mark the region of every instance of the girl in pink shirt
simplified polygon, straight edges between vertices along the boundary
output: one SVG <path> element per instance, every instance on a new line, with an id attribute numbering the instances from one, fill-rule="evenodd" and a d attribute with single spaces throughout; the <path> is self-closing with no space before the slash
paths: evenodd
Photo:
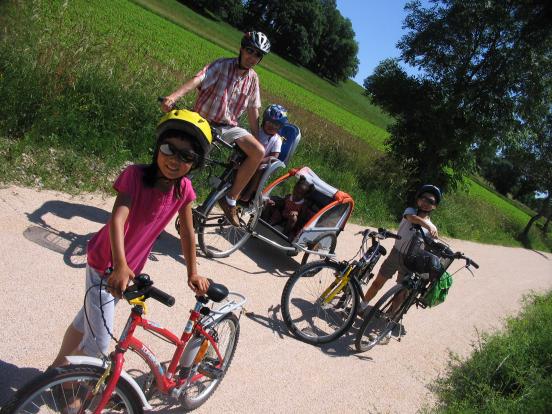
<path id="1" fill-rule="evenodd" d="M 195 252 L 195 238 L 192 220 L 192 204 L 196 196 L 190 180 L 186 176 L 193 169 L 201 166 L 212 139 L 209 123 L 193 111 L 176 110 L 165 114 L 157 128 L 157 143 L 151 165 L 132 165 L 124 169 L 113 185 L 117 195 L 110 220 L 89 242 L 87 251 L 86 290 L 91 289 L 86 299 L 86 313 L 92 332 L 86 321 L 84 306 L 79 312 L 67 330 L 57 357 L 51 366 L 58 366 L 66 363 L 65 355 L 78 354 L 98 356 L 107 352 L 110 336 L 104 325 L 104 318 L 108 328 L 112 332 L 114 308 L 117 299 L 121 297 L 130 281 L 141 272 L 156 239 L 175 215 L 179 215 L 181 245 L 187 268 L 189 287 L 198 294 L 206 293 L 209 285 L 207 279 L 198 275 Z M 99 288 L 101 281 L 108 291 Z M 107 275 L 107 269 L 114 269 Z"/>

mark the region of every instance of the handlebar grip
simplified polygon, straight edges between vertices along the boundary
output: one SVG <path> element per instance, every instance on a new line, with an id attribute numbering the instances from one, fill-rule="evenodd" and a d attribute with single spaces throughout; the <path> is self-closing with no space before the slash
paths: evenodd
<path id="1" fill-rule="evenodd" d="M 468 259 L 468 263 L 472 265 L 477 269 L 479 269 L 479 265 L 477 263 L 470 259 Z"/>
<path id="2" fill-rule="evenodd" d="M 391 238 L 399 240 L 403 238 L 402 237 L 383 228 L 379 228 L 378 231 L 381 234 L 386 238 Z"/>
<path id="3" fill-rule="evenodd" d="M 154 287 L 151 287 L 148 292 L 148 296 L 156 300 L 169 307 L 173 306 L 175 302 L 175 298 L 172 296 Z"/>

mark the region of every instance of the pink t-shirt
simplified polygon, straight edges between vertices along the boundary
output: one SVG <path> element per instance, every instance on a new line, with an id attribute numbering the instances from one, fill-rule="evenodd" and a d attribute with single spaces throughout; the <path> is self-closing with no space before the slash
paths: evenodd
<path id="1" fill-rule="evenodd" d="M 114 189 L 118 192 L 130 195 L 132 199 L 130 211 L 124 229 L 125 234 L 124 239 L 126 259 L 129 267 L 135 274 L 139 274 L 143 268 L 154 243 L 159 235 L 178 211 L 196 198 L 195 192 L 189 179 L 184 177 L 181 181 L 181 199 L 176 199 L 173 186 L 166 194 L 156 188 L 146 187 L 143 183 L 142 179 L 145 166 L 137 165 L 131 165 L 122 172 L 113 185 Z M 112 265 L 112 257 L 108 223 L 89 241 L 87 250 L 88 258 L 88 264 L 93 268 L 102 273 Z"/>

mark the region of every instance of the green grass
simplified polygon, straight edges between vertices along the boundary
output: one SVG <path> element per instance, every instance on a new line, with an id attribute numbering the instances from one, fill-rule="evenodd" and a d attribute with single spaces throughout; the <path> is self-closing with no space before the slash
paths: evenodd
<path id="1" fill-rule="evenodd" d="M 308 70 L 284 60 L 272 52 L 263 59 L 261 66 L 264 70 L 272 73 L 310 92 L 320 99 L 330 102 L 335 106 L 371 123 L 385 131 L 392 119 L 375 106 L 370 104 L 368 98 L 362 94 L 365 89 L 352 80 L 336 85 L 320 78 Z M 132 0 L 137 3 L 196 34 L 209 42 L 213 42 L 233 54 L 237 52 L 243 33 L 224 22 L 213 20 L 196 13 L 187 7 L 177 3 L 173 0 Z M 270 92 L 275 92 L 272 86 L 262 83 Z M 289 83 L 283 86 L 289 87 Z"/>
<path id="2" fill-rule="evenodd" d="M 149 162 L 154 141 L 154 129 L 160 114 L 155 97 L 171 91 L 205 64 L 217 57 L 236 55 L 229 49 L 213 43 L 129 1 L 63 2 L 36 0 L 25 4 L 13 0 L 0 3 L 0 56 L 0 181 L 41 186 L 74 193 L 101 189 L 109 192 L 113 179 L 124 165 L 130 162 Z M 308 165 L 331 184 L 352 195 L 356 203 L 353 220 L 374 226 L 396 227 L 405 204 L 399 195 L 405 179 L 398 166 L 386 159 L 375 147 L 381 148 L 385 136 L 382 129 L 367 120 L 361 121 L 357 110 L 336 104 L 338 97 L 333 101 L 314 94 L 318 87 L 322 94 L 332 93 L 334 86 L 311 75 L 307 80 L 304 69 L 289 65 L 283 69 L 272 68 L 269 58 L 259 67 L 264 102 L 280 102 L 290 109 L 291 119 L 301 127 L 303 139 L 291 166 Z M 489 243 L 521 245 L 515 238 L 529 218 L 520 210 L 479 186 L 470 184 L 470 193 L 447 194 L 435 217 L 442 234 Z M 197 20 L 205 31 L 218 27 L 214 39 L 239 39 L 239 32 L 209 20 Z M 552 250 L 552 242 L 534 228 L 529 236 L 534 249 Z M 304 77 L 311 90 L 302 89 L 294 81 L 286 81 L 277 71 L 290 71 L 290 77 Z M 189 95 L 184 102 L 190 106 L 195 96 Z M 183 16 L 191 17 L 189 10 L 184 8 Z M 197 181 L 193 184 L 201 189 L 204 183 Z"/>
<path id="3" fill-rule="evenodd" d="M 506 329 L 502 332 L 484 335 L 480 344 L 468 359 L 464 360 L 455 355 L 451 355 L 451 362 L 447 375 L 435 383 L 433 387 L 438 399 L 437 407 L 432 411 L 438 413 L 548 413 L 552 411 L 552 292 L 545 295 L 527 297 L 523 311 L 518 317 L 508 319 Z"/>

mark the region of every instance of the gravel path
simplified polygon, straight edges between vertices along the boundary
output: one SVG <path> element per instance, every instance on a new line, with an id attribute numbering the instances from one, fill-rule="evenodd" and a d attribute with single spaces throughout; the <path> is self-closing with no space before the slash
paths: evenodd
<path id="1" fill-rule="evenodd" d="M 433 309 L 411 311 L 405 321 L 406 335 L 400 343 L 395 341 L 362 354 L 353 353 L 354 332 L 333 343 L 320 347 L 304 344 L 289 336 L 282 322 L 279 302 L 284 283 L 297 266 L 297 261 L 255 240 L 229 258 L 218 260 L 198 259 L 200 273 L 248 296 L 247 315 L 241 318 L 241 336 L 235 359 L 226 377 L 212 398 L 196 412 L 242 413 L 371 412 L 413 413 L 433 401 L 428 385 L 446 370 L 449 351 L 465 356 L 477 345 L 481 332 L 500 328 L 506 316 L 514 314 L 520 309 L 522 296 L 531 291 L 542 292 L 552 287 L 552 255 L 524 249 L 501 247 L 448 239 L 453 248 L 473 257 L 481 266 L 474 279 L 466 270 L 458 273 L 447 302 Z M 19 387 L 46 367 L 54 357 L 66 328 L 81 305 L 84 291 L 84 257 L 82 249 L 88 239 L 107 219 L 113 200 L 96 194 L 73 197 L 62 193 L 9 186 L 0 190 L 0 278 L 2 297 L 0 304 L 3 326 L 2 340 L 0 344 L 0 406 Z M 177 299 L 176 305 L 169 309 L 157 303 L 151 303 L 149 317 L 180 334 L 194 299 L 185 282 L 185 273 L 174 228 L 167 228 L 158 241 L 145 269 L 161 289 L 171 292 Z M 341 258 L 349 258 L 357 251 L 361 236 L 353 236 L 361 227 L 349 225 L 339 239 L 337 254 Z M 117 309 L 117 333 L 128 316 L 129 308 L 122 302 Z M 147 336 L 147 342 L 156 352 L 169 358 L 165 344 Z M 144 364 L 129 356 L 129 366 L 141 371 Z M 171 412 L 171 408 L 157 407 L 160 412 Z"/>

